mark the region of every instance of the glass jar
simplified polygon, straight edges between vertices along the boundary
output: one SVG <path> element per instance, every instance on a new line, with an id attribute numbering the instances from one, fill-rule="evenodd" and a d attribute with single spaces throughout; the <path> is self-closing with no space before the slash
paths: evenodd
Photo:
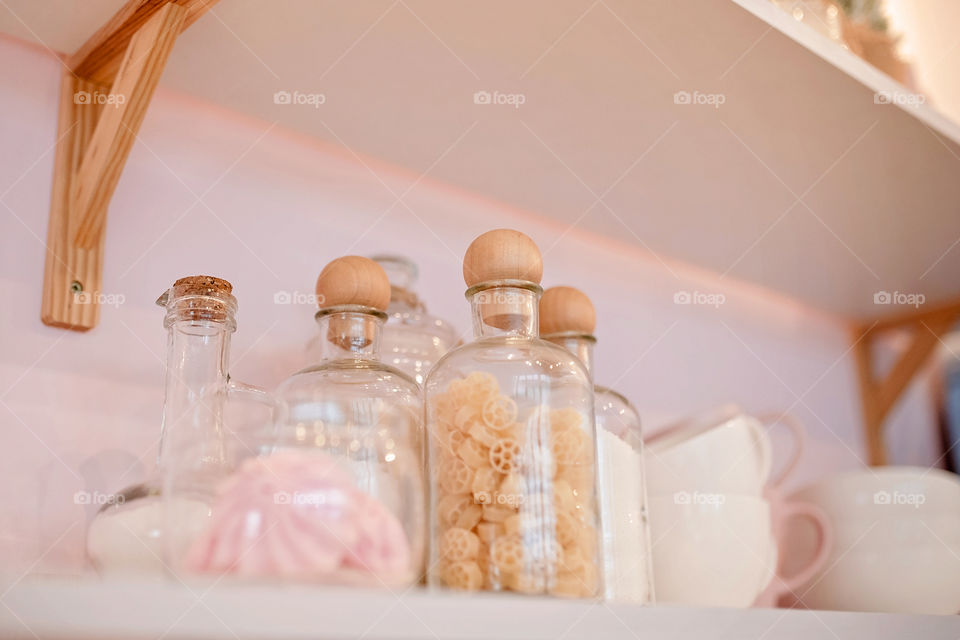
<path id="1" fill-rule="evenodd" d="M 177 280 L 156 302 L 166 309 L 164 325 L 168 332 L 164 404 L 162 413 L 160 447 L 155 472 L 144 482 L 119 491 L 97 514 L 88 528 L 87 553 L 91 562 L 100 573 L 119 572 L 162 575 L 165 531 L 163 478 L 169 471 L 204 484 L 218 479 L 235 460 L 227 442 L 223 420 L 224 401 L 229 396 L 251 399 L 270 405 L 269 396 L 263 391 L 229 380 L 227 375 L 231 335 L 236 328 L 237 303 L 230 282 L 210 276 L 193 276 Z M 178 494 L 176 507 L 182 516 L 178 524 L 184 531 L 195 532 L 204 525 L 210 509 L 201 495 Z"/>
<path id="2" fill-rule="evenodd" d="M 526 235 L 509 229 L 484 233 L 473 242 L 464 257 L 464 274 L 473 318 L 474 340 L 446 354 L 428 375 L 424 388 L 431 474 L 431 569 L 428 576 L 429 585 L 470 591 L 485 590 L 576 597 L 597 597 L 601 585 L 595 481 L 595 447 L 593 390 L 586 370 L 569 352 L 538 338 L 538 303 L 542 265 L 538 248 Z"/>
<path id="3" fill-rule="evenodd" d="M 639 415 L 630 402 L 618 392 L 595 384 L 595 411 L 598 441 L 598 487 L 603 545 L 605 598 L 609 600 L 646 604 L 653 602 L 653 581 L 645 480 L 643 462 L 643 441 Z M 545 292 L 540 303 L 540 327 L 544 339 L 565 348 L 578 357 L 592 375 L 594 346 L 595 310 L 588 296 L 571 287 L 553 287 Z"/>
<path id="4" fill-rule="evenodd" d="M 377 264 L 365 258 L 351 256 L 332 261 L 318 277 L 317 294 L 323 305 L 317 318 L 323 351 L 321 362 L 294 374 L 277 388 L 275 421 L 263 434 L 261 456 L 245 462 L 231 478 L 219 487 L 213 507 L 213 524 L 196 542 L 185 560 L 190 571 L 231 575 L 244 578 L 391 587 L 413 584 L 421 577 L 425 543 L 425 491 L 423 477 L 422 401 L 419 387 L 409 376 L 377 359 L 390 291 L 386 274 Z"/>
<path id="5" fill-rule="evenodd" d="M 371 258 L 386 271 L 391 287 L 390 304 L 386 311 L 389 317 L 383 331 L 381 343 L 381 355 L 382 361 L 404 371 L 422 385 L 427 374 L 432 367 L 457 341 L 457 332 L 446 322 L 427 313 L 425 306 L 413 289 L 418 274 L 416 265 L 408 259 L 400 256 L 380 255 Z"/>

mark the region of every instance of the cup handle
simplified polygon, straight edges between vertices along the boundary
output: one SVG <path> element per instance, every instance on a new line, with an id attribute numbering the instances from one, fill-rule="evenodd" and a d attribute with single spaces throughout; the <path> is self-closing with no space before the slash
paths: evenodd
<path id="1" fill-rule="evenodd" d="M 227 394 L 227 400 L 247 400 L 268 406 L 272 411 L 275 407 L 275 402 L 272 395 L 262 388 L 228 378 L 226 390 Z"/>
<path id="2" fill-rule="evenodd" d="M 760 467 L 759 472 L 760 484 L 765 484 L 771 471 L 772 463 L 772 453 L 770 441 L 766 433 L 763 420 L 745 415 L 745 423 L 752 433 L 752 437 L 755 447 L 760 451 Z"/>
<path id="3" fill-rule="evenodd" d="M 782 576 L 779 566 L 777 573 L 780 578 L 774 581 L 774 589 L 776 599 L 785 594 L 794 592 L 812 579 L 825 565 L 832 550 L 834 541 L 833 528 L 825 512 L 818 506 L 810 503 L 796 502 L 789 502 L 781 505 L 779 514 L 774 529 L 778 533 L 786 529 L 787 522 L 796 518 L 806 519 L 812 523 L 817 533 L 817 545 L 814 553 L 808 565 L 792 576 Z M 784 552 L 781 545 L 780 553 Z"/>
<path id="4" fill-rule="evenodd" d="M 777 424 L 782 424 L 788 427 L 793 436 L 794 448 L 790 458 L 775 478 L 769 482 L 769 486 L 774 489 L 779 488 L 800 462 L 806 446 L 806 430 L 801 421 L 791 414 L 774 412 L 757 416 L 758 420 L 769 428 Z"/>

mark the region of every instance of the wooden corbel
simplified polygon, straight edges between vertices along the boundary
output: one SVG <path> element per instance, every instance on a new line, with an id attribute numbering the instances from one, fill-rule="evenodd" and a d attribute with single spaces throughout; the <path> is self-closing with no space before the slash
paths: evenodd
<path id="1" fill-rule="evenodd" d="M 960 322 L 960 301 L 930 310 L 916 311 L 893 315 L 854 328 L 853 336 L 863 413 L 865 438 L 870 465 L 886 465 L 888 459 L 884 436 L 884 423 L 889 413 L 910 382 L 936 348 L 941 337 Z M 874 368 L 873 348 L 878 336 L 892 330 L 907 330 L 911 332 L 908 345 L 888 372 L 881 379 L 877 379 Z"/>
<path id="2" fill-rule="evenodd" d="M 48 230 L 41 317 L 46 325 L 81 331 L 93 328 L 99 320 L 106 215 L 108 206 L 175 40 L 179 34 L 218 0 L 130 0 L 74 54 L 66 58 L 61 85 L 57 141 Z"/>

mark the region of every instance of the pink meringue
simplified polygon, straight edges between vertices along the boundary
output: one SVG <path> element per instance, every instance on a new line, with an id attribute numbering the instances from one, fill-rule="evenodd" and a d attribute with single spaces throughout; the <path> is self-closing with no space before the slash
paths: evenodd
<path id="1" fill-rule="evenodd" d="M 342 582 L 375 586 L 379 584 L 402 584 L 414 578 L 410 545 L 400 521 L 377 499 L 357 488 L 350 475 L 341 469 L 334 458 L 319 452 L 284 451 L 267 457 L 250 459 L 218 487 L 209 527 L 190 549 L 186 562 L 188 570 L 229 574 L 245 577 L 267 577 L 324 582 Z"/>

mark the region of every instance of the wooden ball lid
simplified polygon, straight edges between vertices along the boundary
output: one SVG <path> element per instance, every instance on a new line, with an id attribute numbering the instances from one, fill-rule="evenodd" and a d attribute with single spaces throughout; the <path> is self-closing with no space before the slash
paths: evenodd
<path id="1" fill-rule="evenodd" d="M 576 288 L 565 286 L 560 286 L 547 289 L 540 298 L 539 309 L 540 335 L 544 336 L 561 333 L 575 333 L 593 335 L 596 324 L 596 315 L 594 307 L 588 296 Z"/>
<path id="2" fill-rule="evenodd" d="M 328 308 L 346 305 L 355 305 L 371 307 L 384 312 L 390 303 L 390 283 L 386 273 L 382 267 L 371 259 L 359 256 L 345 256 L 332 261 L 323 269 L 318 277 L 315 290 L 320 308 Z"/>
<path id="3" fill-rule="evenodd" d="M 477 237 L 469 246 L 463 259 L 463 273 L 465 282 L 468 288 L 483 282 L 502 280 L 519 280 L 539 284 L 542 278 L 543 266 L 540 251 L 531 238 L 521 232 L 509 229 L 497 229 L 485 233 Z"/>

